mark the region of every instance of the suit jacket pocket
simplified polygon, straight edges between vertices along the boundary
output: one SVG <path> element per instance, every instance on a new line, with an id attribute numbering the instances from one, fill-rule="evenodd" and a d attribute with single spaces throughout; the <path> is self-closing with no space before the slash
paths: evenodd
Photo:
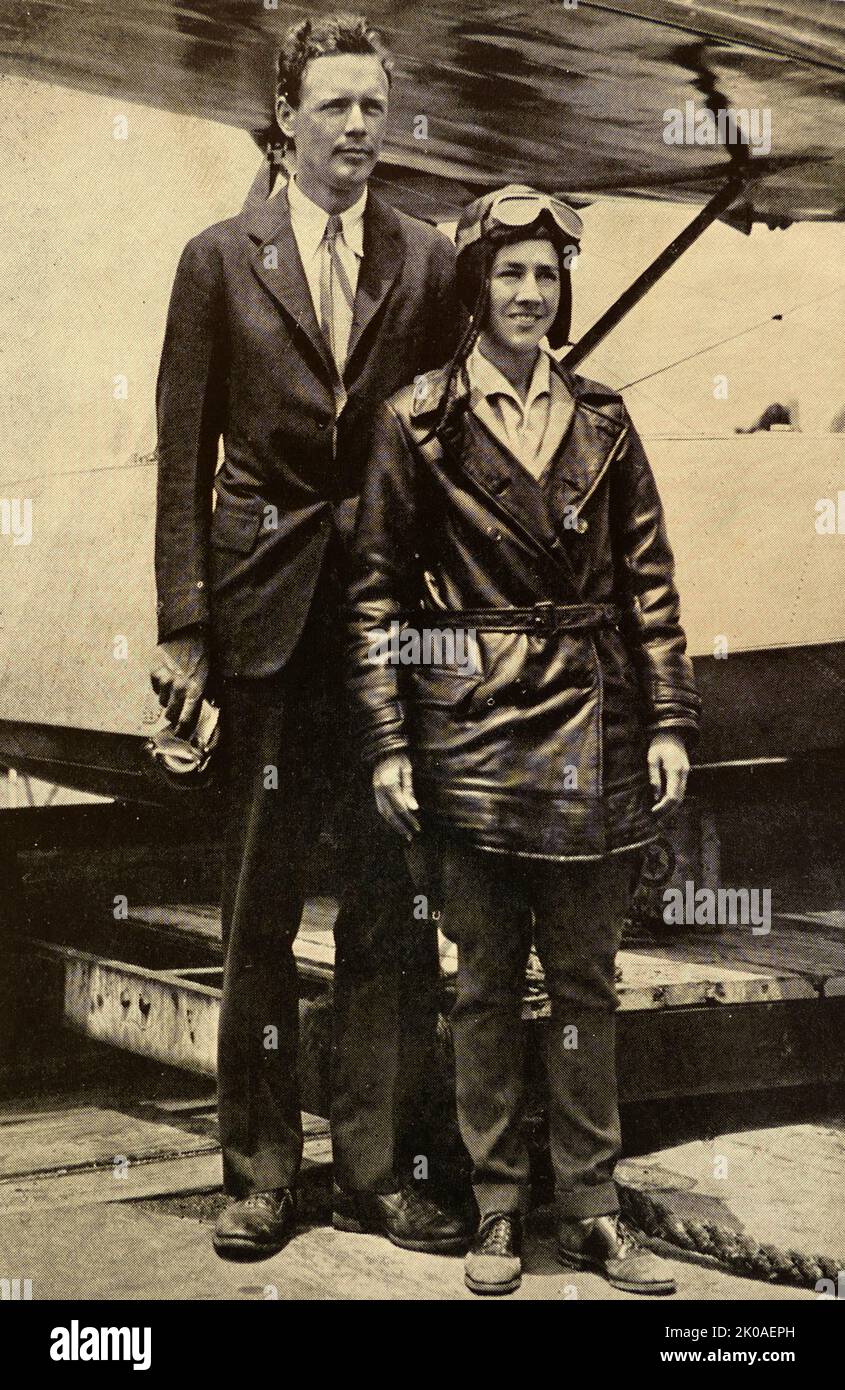
<path id="1" fill-rule="evenodd" d="M 250 554 L 255 546 L 263 514 L 263 505 L 259 502 L 248 501 L 236 502 L 227 499 L 219 502 L 213 514 L 211 529 L 211 546 L 217 550 L 232 551 L 244 554 Z"/>

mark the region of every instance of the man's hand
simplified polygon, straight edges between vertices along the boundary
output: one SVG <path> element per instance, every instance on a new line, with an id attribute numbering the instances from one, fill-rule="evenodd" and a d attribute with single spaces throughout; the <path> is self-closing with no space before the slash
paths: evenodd
<path id="1" fill-rule="evenodd" d="M 422 829 L 414 813 L 418 809 L 418 804 L 413 792 L 411 760 L 405 753 L 384 757 L 374 768 L 372 778 L 377 808 L 383 818 L 392 829 L 409 841 Z"/>
<path id="2" fill-rule="evenodd" d="M 186 737 L 192 732 L 209 675 L 206 633 L 199 627 L 193 627 L 160 644 L 151 674 L 151 684 L 166 714 L 167 720 L 178 736 Z"/>
<path id="3" fill-rule="evenodd" d="M 676 810 L 683 802 L 690 765 L 685 744 L 681 737 L 669 730 L 653 736 L 649 747 L 648 758 L 649 779 L 657 800 L 651 809 L 653 813 Z"/>

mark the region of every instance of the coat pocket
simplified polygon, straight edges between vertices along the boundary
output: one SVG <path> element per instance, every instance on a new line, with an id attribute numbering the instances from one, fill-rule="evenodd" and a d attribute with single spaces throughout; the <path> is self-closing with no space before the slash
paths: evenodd
<path id="1" fill-rule="evenodd" d="M 213 513 L 210 538 L 212 547 L 222 551 L 232 551 L 243 554 L 250 554 L 255 546 L 263 514 L 263 505 L 259 502 L 245 501 L 240 503 L 227 500 L 219 502 Z"/>
<path id="2" fill-rule="evenodd" d="M 449 667 L 419 666 L 411 670 L 412 702 L 421 706 L 453 709 L 456 714 L 469 703 L 482 678 L 480 673 L 462 671 Z"/>

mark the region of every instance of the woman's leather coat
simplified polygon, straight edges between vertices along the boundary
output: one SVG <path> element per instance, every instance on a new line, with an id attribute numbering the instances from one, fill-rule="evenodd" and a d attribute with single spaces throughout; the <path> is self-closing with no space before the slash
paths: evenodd
<path id="1" fill-rule="evenodd" d="M 623 402 L 615 392 L 555 366 L 575 399 L 574 413 L 545 491 L 458 398 L 435 438 L 431 430 L 445 384 L 445 371 L 431 373 L 397 394 L 381 410 L 361 500 L 349 597 L 351 645 L 349 689 L 364 755 L 370 762 L 403 750 L 412 758 L 415 791 L 424 815 L 486 849 L 552 858 L 590 858 L 648 842 L 657 832 L 646 768 L 649 735 L 669 728 L 694 741 L 701 711 L 680 619 L 672 559 L 654 476 Z"/>

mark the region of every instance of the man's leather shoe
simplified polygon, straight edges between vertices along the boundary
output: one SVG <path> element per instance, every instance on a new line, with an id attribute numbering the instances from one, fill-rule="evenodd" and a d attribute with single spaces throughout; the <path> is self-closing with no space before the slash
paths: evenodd
<path id="1" fill-rule="evenodd" d="M 293 1234 L 295 1223 L 295 1203 L 293 1194 L 288 1188 L 256 1193 L 246 1198 L 230 1202 L 218 1217 L 213 1236 L 213 1246 L 220 1256 L 264 1258 L 278 1252 Z"/>
<path id="2" fill-rule="evenodd" d="M 498 1295 L 511 1293 L 521 1285 L 522 1222 L 519 1213 L 491 1213 L 482 1219 L 478 1232 L 465 1261 L 465 1284 L 476 1294 Z"/>
<path id="3" fill-rule="evenodd" d="M 444 1212 L 432 1201 L 418 1192 L 413 1186 L 408 1185 L 397 1193 L 385 1194 L 361 1192 L 347 1193 L 335 1187 L 333 1221 L 334 1228 L 346 1232 L 381 1234 L 400 1248 L 430 1253 L 446 1253 L 465 1249 L 469 1234 L 461 1220 Z"/>
<path id="4" fill-rule="evenodd" d="M 640 1294 L 669 1295 L 676 1292 L 676 1283 L 666 1262 L 643 1247 L 635 1235 L 618 1215 L 597 1217 L 571 1225 L 562 1223 L 558 1231 L 558 1261 L 569 1268 L 596 1271 L 604 1276 L 612 1286 L 627 1292 Z"/>

